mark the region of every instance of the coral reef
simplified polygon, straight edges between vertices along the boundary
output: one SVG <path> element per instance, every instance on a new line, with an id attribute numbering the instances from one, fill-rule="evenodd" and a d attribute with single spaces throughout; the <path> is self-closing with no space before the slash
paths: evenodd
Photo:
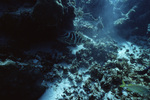
<path id="1" fill-rule="evenodd" d="M 120 18 L 115 21 L 114 20 L 114 25 L 123 24 L 126 20 L 130 19 L 129 14 L 130 16 L 131 12 L 135 12 L 135 9 L 138 7 L 135 6 L 131 8 L 126 14 L 123 14 L 121 15 L 125 17 L 121 18 Z"/>
<path id="2" fill-rule="evenodd" d="M 46 91 L 50 90 L 52 92 L 57 94 L 51 96 L 51 94 L 49 99 L 57 99 L 64 100 L 62 99 L 70 100 L 81 99 L 85 100 L 92 99 L 116 99 L 116 100 L 128 98 L 129 99 L 143 99 L 147 100 L 150 98 L 146 98 L 136 93 L 131 92 L 119 87 L 122 83 L 122 79 L 127 83 L 133 83 L 140 84 L 144 86 L 150 87 L 149 80 L 150 82 L 150 71 L 142 75 L 141 75 L 136 72 L 144 69 L 144 66 L 148 66 L 149 60 L 149 51 L 148 49 L 143 52 L 140 52 L 138 57 L 136 57 L 127 50 L 126 54 L 129 59 L 123 58 L 118 57 L 118 49 L 120 49 L 115 41 L 109 37 L 103 39 L 99 39 L 99 43 L 95 44 L 91 43 L 84 44 L 84 48 L 76 52 L 76 55 L 72 54 L 69 48 L 64 49 L 63 53 L 60 55 L 56 53 L 54 54 L 41 52 L 37 52 L 34 54 L 28 54 L 20 53 L 20 55 L 15 54 L 15 52 L 11 52 L 7 51 L 7 52 L 0 56 L 11 60 L 0 59 L 2 61 L 4 61 L 0 63 L 1 72 L 0 76 L 2 81 L 0 85 L 4 87 L 1 96 L 6 98 L 8 94 L 13 96 L 10 98 L 16 98 L 20 93 L 20 99 L 23 95 L 27 97 L 24 99 L 35 99 L 40 97 L 47 87 L 48 88 Z M 54 51 L 58 50 L 61 51 L 63 50 L 60 47 L 61 44 L 57 44 Z M 32 96 L 29 95 L 27 96 L 29 90 L 32 92 Z M 5 90 L 6 84 L 9 88 Z M 143 59 L 146 63 L 140 60 L 138 59 Z M 44 98 L 41 97 L 40 100 L 44 100 Z M 22 90 L 25 92 L 18 92 Z M 146 42 L 145 45 L 149 45 Z M 134 61 L 130 60 L 134 58 Z M 28 89 L 28 87 L 33 87 L 29 89 Z M 135 51 L 137 49 L 133 48 Z M 126 46 L 123 47 L 126 49 Z M 10 57 L 7 53 L 9 53 Z M 15 80 L 17 77 L 17 81 Z M 8 93 L 7 91 L 11 91 Z M 11 85 L 9 84 L 14 83 Z M 19 87 L 16 86 L 19 85 Z"/>
<path id="3" fill-rule="evenodd" d="M 127 84 L 138 84 L 150 88 L 150 49 L 149 33 L 145 33 L 149 30 L 149 10 L 148 12 L 149 6 L 146 6 L 144 11 L 143 5 L 149 4 L 149 1 L 143 0 L 144 2 L 140 1 L 122 0 L 116 0 L 117 4 L 110 0 L 36 0 L 24 0 L 20 1 L 16 0 L 7 0 L 8 5 L 5 0 L 0 1 L 0 77 L 1 81 L 0 84 L 0 99 L 4 98 L 7 100 L 11 99 L 22 100 L 126 100 L 124 99 L 133 100 L 149 100 L 150 98 L 139 94 L 135 92 L 129 91 L 125 88 L 120 87 L 122 80 Z M 57 41 L 58 36 L 62 36 L 61 41 Z M 125 38 L 120 38 L 117 34 L 118 34 Z M 88 40 L 88 42 L 84 42 L 84 38 Z M 83 34 L 79 36 L 78 32 Z"/>

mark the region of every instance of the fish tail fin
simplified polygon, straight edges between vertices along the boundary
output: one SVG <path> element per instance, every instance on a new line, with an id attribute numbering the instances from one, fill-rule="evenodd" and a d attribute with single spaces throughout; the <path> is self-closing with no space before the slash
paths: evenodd
<path id="1" fill-rule="evenodd" d="M 125 85 L 126 85 L 124 81 L 122 79 L 122 85 L 119 86 L 121 87 L 125 87 Z"/>

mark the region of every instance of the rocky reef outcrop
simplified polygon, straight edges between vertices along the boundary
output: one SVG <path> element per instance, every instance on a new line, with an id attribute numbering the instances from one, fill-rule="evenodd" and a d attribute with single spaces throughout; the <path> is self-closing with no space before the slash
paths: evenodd
<path id="1" fill-rule="evenodd" d="M 67 31 L 72 30 L 74 29 L 73 22 L 73 20 L 75 16 L 74 11 L 74 7 L 71 6 L 66 3 L 68 2 L 67 0 L 60 2 L 62 1 L 56 0 L 44 0 L 30 1 L 26 0 L 18 2 L 17 0 L 13 0 L 15 1 L 4 2 L 6 1 L 1 1 L 0 4 L 3 5 L 0 12 L 0 31 L 2 36 L 10 38 L 16 42 L 13 44 L 19 44 L 19 46 L 20 46 L 27 43 L 27 44 L 40 42 L 43 41 L 52 41 L 56 39 L 57 35 L 61 34 Z"/>

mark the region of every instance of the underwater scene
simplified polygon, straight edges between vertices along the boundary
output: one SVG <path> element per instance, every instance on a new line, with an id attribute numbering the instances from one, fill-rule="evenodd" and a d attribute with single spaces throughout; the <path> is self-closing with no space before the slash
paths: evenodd
<path id="1" fill-rule="evenodd" d="M 150 0 L 0 0 L 0 100 L 150 100 Z"/>

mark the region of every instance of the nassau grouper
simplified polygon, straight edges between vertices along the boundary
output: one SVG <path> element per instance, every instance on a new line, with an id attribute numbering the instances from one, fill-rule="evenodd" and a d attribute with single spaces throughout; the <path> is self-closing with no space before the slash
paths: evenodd
<path id="1" fill-rule="evenodd" d="M 90 39 L 89 39 L 82 34 L 83 33 L 77 32 L 67 32 L 63 34 L 58 36 L 58 38 L 57 38 L 60 42 L 65 43 L 69 45 L 78 45 L 83 43 L 90 42 Z"/>

